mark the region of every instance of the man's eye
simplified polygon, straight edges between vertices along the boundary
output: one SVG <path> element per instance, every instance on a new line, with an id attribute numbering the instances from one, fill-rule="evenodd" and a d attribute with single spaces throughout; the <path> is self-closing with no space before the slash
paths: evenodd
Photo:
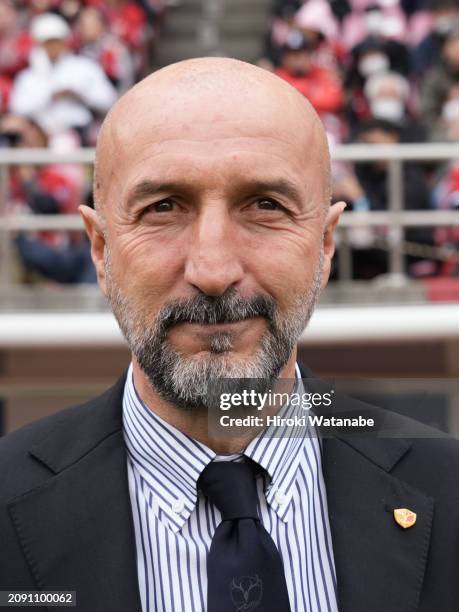
<path id="1" fill-rule="evenodd" d="M 259 209 L 266 210 L 278 210 L 281 208 L 280 206 L 276 201 L 269 198 L 263 198 L 256 201 L 257 205 Z"/>
<path id="2" fill-rule="evenodd" d="M 147 210 L 149 210 L 160 213 L 171 212 L 174 208 L 174 202 L 170 200 L 163 200 L 161 201 L 156 203 L 149 206 Z"/>

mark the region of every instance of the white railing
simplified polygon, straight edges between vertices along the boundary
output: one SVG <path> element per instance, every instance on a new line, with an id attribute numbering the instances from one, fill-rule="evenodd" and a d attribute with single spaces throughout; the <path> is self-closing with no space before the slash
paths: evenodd
<path id="1" fill-rule="evenodd" d="M 386 343 L 440 340 L 445 341 L 457 341 L 459 337 L 459 321 L 456 304 L 411 304 L 407 305 L 353 306 L 347 307 L 337 306 L 317 308 L 307 328 L 303 333 L 299 342 L 320 345 L 338 344 L 347 345 L 365 342 Z M 6 313 L 0 314 L 0 350 L 24 347 L 56 347 L 125 346 L 125 341 L 111 312 L 83 312 L 51 313 L 36 312 Z"/>
<path id="2" fill-rule="evenodd" d="M 454 159 L 459 160 L 459 144 L 423 144 L 377 145 L 351 144 L 332 147 L 331 154 L 334 160 L 354 162 L 364 162 L 378 160 L 388 160 L 388 211 L 377 211 L 344 213 L 340 222 L 339 277 L 343 280 L 351 279 L 352 272 L 350 252 L 348 241 L 348 229 L 357 226 L 386 226 L 390 229 L 387 237 L 390 273 L 399 277 L 403 276 L 404 266 L 403 239 L 405 227 L 459 225 L 459 211 L 405 211 L 403 204 L 404 200 L 403 187 L 403 164 L 408 161 L 448 161 Z M 8 211 L 9 170 L 11 166 L 26 164 L 38 165 L 75 163 L 89 165 L 94 162 L 94 149 L 81 149 L 68 154 L 62 154 L 43 149 L 0 149 L 0 285 L 11 285 L 11 269 L 13 248 L 12 233 L 19 231 L 48 230 L 76 230 L 83 229 L 82 219 L 77 215 L 21 215 L 13 214 Z"/>

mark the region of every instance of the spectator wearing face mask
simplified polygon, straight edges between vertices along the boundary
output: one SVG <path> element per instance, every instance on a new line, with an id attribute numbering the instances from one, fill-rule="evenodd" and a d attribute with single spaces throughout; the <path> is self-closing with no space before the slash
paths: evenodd
<path id="1" fill-rule="evenodd" d="M 345 88 L 348 95 L 346 105 L 352 130 L 356 128 L 358 124 L 371 117 L 363 90 L 366 80 L 373 75 L 390 71 L 397 72 L 405 76 L 409 75 L 411 68 L 411 61 L 407 46 L 398 40 L 395 34 L 400 34 L 400 28 L 395 29 L 390 25 L 396 22 L 385 12 L 387 8 L 394 8 L 394 2 L 390 2 L 391 7 L 384 7 L 374 3 L 367 3 L 365 10 L 366 33 L 361 39 L 359 43 L 351 49 L 351 65 L 346 77 Z"/>
<path id="2" fill-rule="evenodd" d="M 90 59 L 78 56 L 70 52 L 69 45 L 70 30 L 65 20 L 56 14 L 48 13 L 35 17 L 31 24 L 31 32 L 36 44 L 30 59 L 30 67 L 19 73 L 14 83 L 11 98 L 11 110 L 18 115 L 36 118 L 50 133 L 64 131 L 69 128 L 75 128 L 81 131 L 83 135 L 97 116 L 103 116 L 115 101 L 117 97 L 116 91 L 98 64 Z"/>
<path id="3" fill-rule="evenodd" d="M 351 64 L 345 78 L 344 85 L 346 96 L 345 106 L 351 129 L 355 129 L 361 122 L 369 119 L 371 115 L 368 107 L 368 103 L 364 93 L 364 87 L 367 79 L 374 75 L 384 73 L 390 70 L 390 61 L 384 48 L 379 42 L 373 41 L 368 42 L 355 48 L 351 55 Z"/>
<path id="4" fill-rule="evenodd" d="M 394 72 L 383 72 L 371 76 L 366 82 L 364 89 L 365 96 L 369 109 L 371 119 L 380 119 L 389 121 L 397 125 L 400 131 L 400 137 L 402 142 L 424 142 L 426 136 L 425 131 L 419 122 L 415 119 L 410 111 L 410 98 L 411 94 L 409 81 L 399 74 Z"/>
<path id="5" fill-rule="evenodd" d="M 282 50 L 281 64 L 275 71 L 277 75 L 288 82 L 307 98 L 319 114 L 336 113 L 340 111 L 343 101 L 343 94 L 341 82 L 337 74 L 330 70 L 317 65 L 314 60 L 314 51 L 312 43 L 299 31 L 293 30 L 287 38 Z"/>
<path id="6" fill-rule="evenodd" d="M 459 27 L 459 4 L 454 0 L 431 0 L 429 4 L 432 18 L 432 24 L 429 32 L 414 49 L 412 53 L 413 59 L 413 66 L 414 72 L 418 77 L 422 77 L 431 66 L 435 64 L 441 53 L 441 49 L 445 39 L 448 34 Z"/>
<path id="7" fill-rule="evenodd" d="M 401 43 L 403 48 L 407 35 L 407 20 L 401 8 L 399 0 L 351 0 L 351 12 L 343 19 L 342 34 L 342 41 L 347 49 L 352 49 L 371 38 L 387 42 L 392 41 Z"/>
<path id="8" fill-rule="evenodd" d="M 387 57 L 390 69 L 398 72 L 406 76 L 410 74 L 412 66 L 410 54 L 407 45 L 391 36 L 389 32 L 384 26 L 384 18 L 383 14 L 378 6 L 370 6 L 367 10 L 367 14 L 372 17 L 372 27 L 368 29 L 368 34 L 360 43 L 353 47 L 352 53 L 360 57 L 371 50 L 378 50 Z"/>
<path id="9" fill-rule="evenodd" d="M 420 94 L 420 111 L 421 119 L 427 130 L 430 140 L 447 140 L 446 130 L 448 121 L 454 118 L 454 103 L 447 105 L 457 98 L 452 92 L 459 90 L 459 29 L 454 29 L 447 37 L 444 42 L 439 60 L 428 72 L 421 83 Z"/>

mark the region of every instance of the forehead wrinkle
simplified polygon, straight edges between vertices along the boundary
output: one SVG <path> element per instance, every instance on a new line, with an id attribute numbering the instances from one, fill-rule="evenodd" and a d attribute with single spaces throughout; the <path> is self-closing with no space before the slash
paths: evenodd
<path id="1" fill-rule="evenodd" d="M 147 120 L 149 129 L 156 130 L 159 140 L 165 123 L 177 127 L 177 115 L 188 120 L 182 121 L 183 129 L 187 131 L 189 124 L 198 125 L 199 112 L 202 112 L 202 92 L 212 91 L 211 97 L 213 118 L 209 118 L 209 113 L 204 113 L 201 123 L 204 127 L 217 124 L 223 125 L 228 122 L 234 126 L 234 116 L 229 118 L 221 111 L 234 111 L 238 107 L 246 112 L 254 107 L 256 112 L 249 114 L 251 121 L 263 112 L 271 113 L 271 121 L 266 120 L 266 124 L 277 125 L 277 121 L 272 120 L 273 115 L 279 116 L 278 134 L 289 131 L 286 124 L 297 134 L 303 134 L 303 147 L 308 153 L 304 163 L 311 164 L 310 152 L 314 149 L 316 165 L 322 170 L 327 170 L 328 153 L 321 123 L 315 112 L 305 98 L 291 86 L 274 75 L 254 66 L 225 58 L 203 58 L 196 60 L 189 60 L 168 66 L 154 73 L 136 85 L 117 102 L 108 114 L 99 138 L 97 148 L 97 178 L 99 185 L 103 187 L 108 183 L 107 175 L 116 176 L 114 170 L 122 161 L 123 153 L 135 145 L 136 132 L 144 132 Z M 311 138 L 316 139 L 319 134 L 318 147 L 311 147 Z M 98 200 L 105 200 L 105 191 L 102 187 Z M 241 105 L 241 97 L 252 103 Z"/>

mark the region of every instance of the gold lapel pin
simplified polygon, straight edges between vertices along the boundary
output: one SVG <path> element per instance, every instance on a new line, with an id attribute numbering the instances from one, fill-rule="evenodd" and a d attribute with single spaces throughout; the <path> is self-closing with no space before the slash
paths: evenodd
<path id="1" fill-rule="evenodd" d="M 394 509 L 394 518 L 397 524 L 404 528 L 404 529 L 412 527 L 416 522 L 417 514 L 410 510 L 406 508 L 400 508 L 398 509 Z"/>

